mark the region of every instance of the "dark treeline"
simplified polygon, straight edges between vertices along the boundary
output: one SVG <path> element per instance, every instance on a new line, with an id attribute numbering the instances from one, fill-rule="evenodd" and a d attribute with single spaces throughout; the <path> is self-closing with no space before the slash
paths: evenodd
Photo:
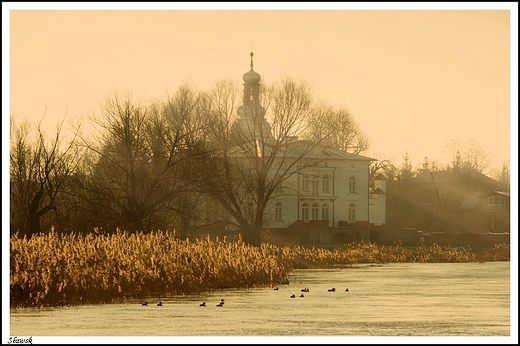
<path id="1" fill-rule="evenodd" d="M 210 90 L 200 91 L 188 84 L 182 85 L 165 100 L 146 102 L 135 100 L 132 96 L 115 94 L 105 100 L 99 113 L 89 119 L 95 132 L 83 134 L 81 126 L 66 134 L 61 122 L 53 135 L 48 135 L 38 123 L 34 129 L 27 123 L 16 123 L 11 117 L 10 184 L 10 235 L 28 236 L 55 228 L 57 232 L 86 234 L 93 231 L 110 235 L 118 230 L 150 232 L 161 229 L 175 229 L 181 237 L 191 237 L 202 227 L 225 222 L 238 229 L 246 243 L 258 245 L 262 242 L 261 233 L 266 207 L 285 180 L 305 167 L 316 163 L 305 159 L 305 154 L 319 143 L 354 153 L 362 153 L 369 148 L 369 139 L 359 128 L 350 112 L 313 100 L 310 85 L 286 79 L 261 89 L 260 98 L 254 109 L 236 107 L 245 99 L 234 82 L 221 80 Z M 373 162 L 370 173 L 372 179 L 382 173 L 388 181 L 388 205 L 393 227 L 404 227 L 398 216 L 410 212 L 410 201 L 392 196 L 392 191 L 405 191 L 411 178 L 422 171 L 441 169 L 440 165 L 426 161 L 415 170 L 406 156 L 405 164 L 397 168 L 390 159 Z M 474 144 L 468 146 L 454 141 L 448 145 L 454 161 L 448 166 L 483 171 L 488 168 L 489 160 L 482 148 Z M 262 134 L 265 116 L 269 121 L 272 139 L 262 135 L 256 148 L 243 139 L 244 134 L 237 130 L 237 109 L 245 114 L 253 114 L 256 131 Z M 206 219 L 207 200 L 213 201 L 231 217 L 227 219 Z M 308 144 L 296 157 L 288 142 L 292 138 L 306 139 Z M 509 183 L 509 166 L 505 164 L 497 179 Z M 260 157 L 254 154 L 260 149 L 265 153 Z M 244 155 L 239 161 L 236 156 L 237 151 Z"/>

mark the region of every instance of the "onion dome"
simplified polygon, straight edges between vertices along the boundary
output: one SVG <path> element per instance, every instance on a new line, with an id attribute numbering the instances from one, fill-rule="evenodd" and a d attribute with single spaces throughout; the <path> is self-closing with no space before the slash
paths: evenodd
<path id="1" fill-rule="evenodd" d="M 253 59 L 254 53 L 252 52 L 250 53 L 251 59 L 251 67 L 250 71 L 246 72 L 243 76 L 243 81 L 248 84 L 258 84 L 260 81 L 261 77 L 258 73 L 253 70 Z"/>

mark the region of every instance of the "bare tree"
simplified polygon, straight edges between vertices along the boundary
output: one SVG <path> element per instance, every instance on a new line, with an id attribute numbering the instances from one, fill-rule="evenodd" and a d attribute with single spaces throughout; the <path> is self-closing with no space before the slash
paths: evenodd
<path id="1" fill-rule="evenodd" d="M 500 168 L 500 169 L 494 171 L 494 179 L 502 185 L 510 185 L 510 164 L 509 160 L 503 162 Z"/>
<path id="2" fill-rule="evenodd" d="M 236 89 L 229 84 L 219 83 L 209 95 L 211 102 L 207 115 L 216 122 L 208 128 L 207 139 L 214 149 L 210 157 L 200 161 L 201 171 L 205 173 L 205 183 L 203 191 L 219 202 L 231 216 L 242 233 L 244 240 L 253 245 L 260 245 L 266 210 L 273 197 L 278 193 L 283 183 L 303 169 L 316 165 L 324 158 L 309 155 L 321 141 L 328 139 L 326 134 L 318 141 L 296 140 L 308 130 L 309 126 L 308 120 L 314 106 L 309 86 L 303 82 L 299 84 L 290 79 L 284 79 L 279 83 L 250 96 L 249 91 L 259 85 L 245 86 L 244 92 L 243 105 L 239 107 L 237 112 L 240 117 L 234 122 L 233 113 L 237 98 Z M 272 126 L 266 121 L 265 114 L 271 119 Z"/>
<path id="3" fill-rule="evenodd" d="M 316 142 L 326 138 L 324 144 L 336 149 L 347 152 L 357 154 L 364 152 L 368 149 L 370 142 L 367 135 L 362 132 L 350 112 L 343 108 L 337 109 L 329 105 L 321 103 L 313 111 L 308 120 L 309 128 L 306 134 L 306 139 Z"/>
<path id="4" fill-rule="evenodd" d="M 195 121 L 199 98 L 197 92 L 190 86 L 186 84 L 180 87 L 175 94 L 164 103 L 156 103 L 146 106 L 133 101 L 130 96 L 120 97 L 116 95 L 106 100 L 103 110 L 102 119 L 95 120 L 103 132 L 102 140 L 96 145 L 88 145 L 100 157 L 91 176 L 89 187 L 90 196 L 95 196 L 92 202 L 97 204 L 104 214 L 106 222 L 112 224 L 112 229 L 118 226 L 132 231 L 171 226 L 168 221 L 158 217 L 169 218 L 176 209 L 181 210 L 176 203 L 182 200 L 182 195 L 190 190 L 183 179 L 189 174 L 190 166 L 187 161 L 194 152 L 192 148 L 198 129 Z"/>
<path id="5" fill-rule="evenodd" d="M 42 219 L 52 211 L 57 212 L 59 207 L 56 202 L 58 197 L 63 191 L 63 187 L 75 170 L 80 161 L 81 154 L 75 142 L 78 129 L 74 132 L 71 140 L 67 142 L 64 141 L 62 133 L 64 119 L 58 123 L 54 137 L 47 138 L 42 129 L 41 120 L 36 127 L 36 137 L 32 141 L 30 137 L 32 132 L 28 123 L 16 125 L 12 117 L 11 119 L 10 184 L 10 204 L 11 234 L 18 232 L 29 235 L 41 232 Z"/>
<path id="6" fill-rule="evenodd" d="M 487 174 L 489 169 L 490 163 L 491 162 L 489 152 L 482 146 L 477 143 L 473 140 L 466 142 L 462 142 L 458 140 L 452 139 L 445 144 L 444 151 L 448 153 L 452 156 L 452 167 L 456 169 L 473 169 L 483 174 Z"/>
<path id="7" fill-rule="evenodd" d="M 371 162 L 369 168 L 369 186 L 373 186 L 374 181 L 380 174 L 384 176 L 387 181 L 391 181 L 395 179 L 397 174 L 397 169 L 393 164 L 392 160 L 388 159 L 384 159 Z"/>

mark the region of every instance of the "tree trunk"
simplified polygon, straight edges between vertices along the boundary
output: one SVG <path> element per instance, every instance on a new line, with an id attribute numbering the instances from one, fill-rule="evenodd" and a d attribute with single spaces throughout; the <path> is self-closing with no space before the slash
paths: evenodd
<path id="1" fill-rule="evenodd" d="M 38 211 L 41 200 L 43 196 L 43 185 L 32 199 L 30 203 L 28 208 L 26 228 L 24 230 L 27 235 L 37 234 L 41 232 L 40 224 L 39 215 Z"/>
<path id="2" fill-rule="evenodd" d="M 248 244 L 256 247 L 260 246 L 262 242 L 261 241 L 260 233 L 258 230 L 251 228 L 246 229 L 248 230 L 243 230 L 243 238 L 244 242 Z"/>
<path id="3" fill-rule="evenodd" d="M 263 225 L 257 221 L 252 225 L 247 224 L 247 226 L 243 226 L 242 229 L 243 239 L 246 243 L 256 247 L 260 246 L 262 244 L 261 233 L 261 232 Z"/>

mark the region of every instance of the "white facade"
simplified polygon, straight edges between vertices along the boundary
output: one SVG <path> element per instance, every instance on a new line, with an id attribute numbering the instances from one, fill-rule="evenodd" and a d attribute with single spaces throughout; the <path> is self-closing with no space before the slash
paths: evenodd
<path id="1" fill-rule="evenodd" d="M 299 220 L 305 223 L 314 220 L 328 220 L 328 227 L 336 227 L 349 223 L 353 224 L 359 221 L 369 222 L 369 164 L 373 159 L 320 146 L 313 150 L 322 157 L 317 165 L 313 167 L 306 167 L 300 172 L 293 175 L 284 183 L 282 188 L 272 199 L 267 210 L 264 227 L 269 228 L 285 228 Z M 325 148 L 327 154 L 323 154 Z"/>

